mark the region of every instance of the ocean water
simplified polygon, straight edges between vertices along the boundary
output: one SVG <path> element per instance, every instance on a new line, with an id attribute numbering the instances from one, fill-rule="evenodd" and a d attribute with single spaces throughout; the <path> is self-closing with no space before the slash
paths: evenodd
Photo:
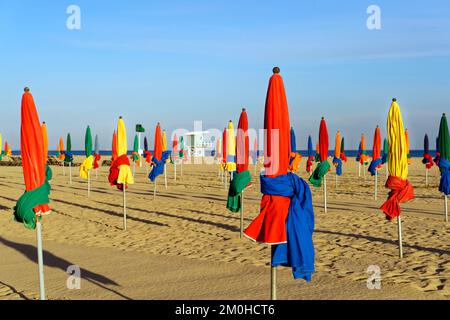
<path id="1" fill-rule="evenodd" d="M 423 157 L 423 150 L 411 150 L 410 153 L 412 157 L 416 157 L 420 158 Z M 345 152 L 347 157 L 356 157 L 359 151 L 355 150 L 349 150 Z M 84 150 L 77 150 L 72 152 L 74 155 L 79 156 L 84 156 Z M 111 155 L 111 151 L 105 150 L 101 150 L 99 154 L 103 156 L 107 156 Z M 303 156 L 307 156 L 307 150 L 298 150 L 299 153 Z M 49 155 L 55 156 L 58 152 L 51 150 L 53 151 L 49 151 Z M 15 151 L 11 152 L 16 156 L 20 155 L 20 151 Z M 435 157 L 435 152 L 434 150 L 430 150 L 430 154 Z M 367 150 L 367 153 L 370 157 L 373 151 Z M 329 156 L 333 156 L 335 152 L 331 151 L 330 150 L 329 155 Z M 131 156 L 132 151 L 128 151 L 128 155 L 129 153 Z M 262 151 L 260 149 L 259 154 L 262 154 Z M 210 154 L 214 152 L 212 152 L 207 152 L 207 154 Z"/>

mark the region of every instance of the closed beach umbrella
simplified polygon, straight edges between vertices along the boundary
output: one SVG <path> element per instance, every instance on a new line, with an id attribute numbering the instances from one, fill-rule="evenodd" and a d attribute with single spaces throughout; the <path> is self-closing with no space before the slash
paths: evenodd
<path id="1" fill-rule="evenodd" d="M 295 128 L 291 127 L 290 134 L 291 146 L 291 150 L 289 166 L 289 171 L 294 173 L 298 171 L 301 159 L 301 155 L 297 152 L 296 138 L 294 129 Z"/>
<path id="2" fill-rule="evenodd" d="M 23 223 L 26 228 L 37 230 L 37 251 L 40 286 L 40 299 L 45 300 L 43 260 L 41 219 L 43 215 L 50 213 L 49 202 L 50 186 L 49 181 L 52 175 L 50 167 L 46 165 L 45 158 L 44 142 L 42 129 L 33 98 L 28 88 L 25 88 L 25 92 L 22 97 L 21 108 L 21 147 L 22 163 L 25 186 L 25 192 L 18 200 L 14 209 L 14 219 L 19 222 Z"/>
<path id="3" fill-rule="evenodd" d="M 164 173 L 164 168 L 166 160 L 169 159 L 170 151 L 163 151 L 163 143 L 162 134 L 161 130 L 160 123 L 158 123 L 155 129 L 154 153 L 153 155 L 152 164 L 153 168 L 149 175 L 149 179 L 153 182 L 155 182 L 154 197 L 156 194 L 156 179 L 159 175 Z"/>
<path id="4" fill-rule="evenodd" d="M 360 161 L 361 165 L 367 165 L 369 157 L 368 157 L 366 149 L 365 136 L 363 133 L 361 136 L 361 152 Z"/>
<path id="5" fill-rule="evenodd" d="M 377 199 L 378 187 L 378 171 L 381 167 L 382 162 L 381 153 L 381 135 L 379 126 L 377 126 L 375 130 L 373 144 L 372 156 L 372 160 L 369 166 L 368 170 L 374 178 L 375 183 L 374 184 L 374 197 L 376 201 Z"/>
<path id="6" fill-rule="evenodd" d="M 64 160 L 65 159 L 64 148 L 64 142 L 62 137 L 60 137 L 59 142 L 59 146 L 58 144 L 59 151 L 60 153 L 58 158 L 61 160 Z"/>
<path id="7" fill-rule="evenodd" d="M 296 139 L 295 132 L 293 127 L 292 126 L 290 131 L 291 147 L 291 153 L 295 153 L 297 149 L 296 143 Z"/>
<path id="8" fill-rule="evenodd" d="M 163 152 L 167 150 L 167 135 L 166 130 L 163 130 L 162 133 L 162 150 Z"/>
<path id="9" fill-rule="evenodd" d="M 434 161 L 439 167 L 439 159 L 440 155 L 439 148 L 439 137 L 437 137 L 436 140 L 436 145 L 435 156 Z"/>
<path id="10" fill-rule="evenodd" d="M 314 158 L 313 144 L 311 135 L 309 135 L 308 138 L 308 148 L 307 155 L 308 157 L 306 167 L 306 171 L 309 173 L 313 172 L 312 171 L 313 162 Z"/>
<path id="11" fill-rule="evenodd" d="M 288 106 L 282 78 L 279 74 L 279 68 L 274 68 L 274 73 L 270 79 L 268 88 L 265 108 L 264 127 L 266 133 L 264 155 L 265 174 L 261 176 L 261 190 L 263 194 L 260 213 L 245 231 L 246 236 L 258 242 L 272 245 L 271 297 L 276 300 L 276 266 L 291 266 L 294 278 L 301 278 L 310 281 L 314 266 L 314 250 L 312 240 L 312 233 L 314 229 L 314 216 L 309 185 L 295 174 L 288 172 L 291 148 L 290 141 L 290 127 Z"/>
<path id="12" fill-rule="evenodd" d="M 227 130 L 225 127 L 222 134 L 222 168 L 225 172 L 226 171 L 227 153 Z"/>
<path id="13" fill-rule="evenodd" d="M 393 99 L 388 115 L 387 124 L 389 150 L 388 155 L 388 164 L 389 176 L 386 184 L 386 188 L 390 189 L 389 195 L 387 201 L 381 206 L 381 210 L 385 213 L 387 219 L 391 220 L 397 217 L 398 222 L 399 248 L 400 257 L 403 257 L 402 244 L 401 218 L 400 216 L 401 212 L 400 203 L 411 201 L 414 197 L 414 191 L 412 186 L 407 178 L 408 176 L 407 149 L 402 116 L 398 103 Z"/>
<path id="14" fill-rule="evenodd" d="M 163 143 L 161 130 L 160 123 L 158 123 L 155 130 L 154 147 L 154 155 L 153 155 L 157 160 L 161 160 L 162 156 L 163 148 Z"/>
<path id="15" fill-rule="evenodd" d="M 48 138 L 47 127 L 45 121 L 44 123 L 43 121 L 42 126 L 43 141 L 44 153 L 45 158 L 44 161 L 46 162 L 44 162 L 46 165 L 48 158 Z"/>
<path id="16" fill-rule="evenodd" d="M 98 136 L 96 133 L 94 143 L 94 154 L 93 152 L 94 162 L 93 167 L 94 169 L 98 169 L 99 167 L 99 162 L 101 159 L 100 153 L 100 149 Z M 97 170 L 96 173 L 97 175 Z"/>
<path id="17" fill-rule="evenodd" d="M 139 160 L 139 139 L 137 133 L 134 138 L 133 149 L 132 155 L 132 159 L 134 162 L 138 162 Z"/>
<path id="18" fill-rule="evenodd" d="M 327 160 L 328 158 L 329 145 L 329 141 L 328 132 L 325 120 L 323 116 L 320 123 L 319 134 L 319 156 L 320 162 L 309 179 L 310 182 L 316 187 L 320 187 L 322 184 L 322 180 L 324 179 L 330 168 L 330 165 Z"/>
<path id="19" fill-rule="evenodd" d="M 236 141 L 237 173 L 230 184 L 226 207 L 233 212 L 240 212 L 240 236 L 242 239 L 243 233 L 243 218 L 244 214 L 243 209 L 243 192 L 246 187 L 250 185 L 251 179 L 250 172 L 248 171 L 249 163 L 249 148 L 248 125 L 248 117 L 245 109 L 242 109 L 239 120 Z"/>
<path id="20" fill-rule="evenodd" d="M 152 155 L 150 151 L 149 150 L 147 137 L 144 137 L 144 156 L 146 160 L 146 161 L 149 165 L 151 163 Z"/>
<path id="21" fill-rule="evenodd" d="M 93 149 L 92 136 L 91 131 L 89 126 L 88 125 L 85 134 L 85 159 L 81 165 L 80 168 L 80 177 L 88 180 L 88 197 L 90 194 L 90 170 L 92 170 L 93 166 L 94 159 L 93 154 Z"/>
<path id="22" fill-rule="evenodd" d="M 347 158 L 345 152 L 345 141 L 344 137 L 342 137 L 341 142 L 341 149 L 340 158 L 343 162 L 347 162 Z"/>
<path id="23" fill-rule="evenodd" d="M 85 156 L 88 157 L 92 155 L 93 148 L 92 137 L 91 131 L 89 126 L 88 125 L 86 130 L 85 137 Z"/>
<path id="24" fill-rule="evenodd" d="M 425 134 L 424 139 L 424 150 L 422 163 L 425 165 L 425 177 L 426 175 L 425 182 L 426 186 L 428 186 L 428 170 L 432 168 L 434 164 L 432 156 L 430 155 L 429 144 L 429 139 L 427 134 Z"/>
<path id="25" fill-rule="evenodd" d="M 66 139 L 66 145 L 65 160 L 64 158 L 65 163 L 71 165 L 71 164 L 73 160 L 73 156 L 71 148 L 72 148 L 71 140 L 71 136 L 70 133 L 68 133 Z"/>
<path id="26" fill-rule="evenodd" d="M 114 161 L 118 158 L 117 143 L 117 135 L 116 130 L 114 130 L 112 140 L 112 155 L 111 160 Z"/>
<path id="27" fill-rule="evenodd" d="M 334 151 L 333 164 L 336 168 L 336 174 L 337 176 L 341 176 L 342 174 L 342 169 L 341 150 L 341 142 L 340 131 L 337 131 L 335 138 L 335 147 Z"/>
<path id="28" fill-rule="evenodd" d="M 172 155 L 173 153 L 172 159 L 177 161 L 179 152 L 178 147 L 178 138 L 176 134 L 175 133 L 173 138 L 172 145 Z"/>
<path id="29" fill-rule="evenodd" d="M 232 173 L 236 171 L 236 138 L 235 133 L 234 126 L 231 120 L 230 120 L 228 124 L 227 133 L 227 152 L 226 167 L 226 171 L 230 172 Z"/>
<path id="30" fill-rule="evenodd" d="M 388 140 L 386 137 L 383 142 L 382 160 L 382 164 L 385 164 L 388 160 L 388 148 L 389 150 Z"/>
<path id="31" fill-rule="evenodd" d="M 448 127 L 448 123 L 445 114 L 443 114 L 440 121 L 438 141 L 439 141 L 439 167 L 441 174 L 441 178 L 439 188 L 440 192 L 444 193 L 445 199 L 445 221 L 448 222 L 448 196 L 450 193 L 450 139 Z"/>

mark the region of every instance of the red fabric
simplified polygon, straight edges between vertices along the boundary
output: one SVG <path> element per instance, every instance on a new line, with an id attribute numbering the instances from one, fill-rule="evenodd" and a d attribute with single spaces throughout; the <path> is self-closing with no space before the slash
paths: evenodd
<path id="1" fill-rule="evenodd" d="M 99 167 L 98 161 L 99 162 L 101 158 L 100 154 L 94 153 L 94 160 L 93 167 L 94 169 L 98 169 Z"/>
<path id="2" fill-rule="evenodd" d="M 401 212 L 400 203 L 408 202 L 414 198 L 414 192 L 413 187 L 408 180 L 402 180 L 401 178 L 390 175 L 386 183 L 386 188 L 392 189 L 389 193 L 387 201 L 380 207 L 386 215 L 388 220 L 391 220 L 400 215 Z"/>
<path id="3" fill-rule="evenodd" d="M 178 158 L 178 139 L 176 134 L 174 134 L 174 136 L 172 144 L 172 157 L 174 160 Z"/>
<path id="4" fill-rule="evenodd" d="M 112 159 L 110 160 L 114 161 L 116 160 L 118 156 L 117 147 L 117 135 L 115 129 L 114 131 L 112 141 Z"/>
<path id="5" fill-rule="evenodd" d="M 264 156 L 264 164 L 266 172 L 266 176 L 271 177 L 287 174 L 290 160 L 291 147 L 290 144 L 290 126 L 288 106 L 282 77 L 278 73 L 274 73 L 269 82 L 265 108 L 264 128 L 266 133 Z M 282 243 L 286 242 L 286 220 L 290 203 L 290 198 L 279 196 L 263 195 L 260 208 L 260 214 L 256 217 L 245 231 L 245 235 L 256 241 L 268 244 Z"/>
<path id="6" fill-rule="evenodd" d="M 110 169 L 110 173 L 109 174 L 108 179 L 111 185 L 116 185 L 119 190 L 123 190 L 123 184 L 118 184 L 117 181 L 119 174 L 119 166 L 124 165 L 130 165 L 130 162 L 127 156 L 128 155 L 122 155 L 112 162 Z"/>
<path id="7" fill-rule="evenodd" d="M 152 155 L 150 151 L 146 150 L 145 152 L 144 150 L 144 154 L 146 162 L 150 164 L 152 160 Z"/>
<path id="8" fill-rule="evenodd" d="M 227 163 L 227 130 L 225 127 L 223 132 L 222 139 L 222 163 L 225 164 Z"/>
<path id="9" fill-rule="evenodd" d="M 314 158 L 315 157 L 311 156 L 307 159 L 307 165 L 306 170 L 309 174 L 312 170 L 312 167 Z"/>
<path id="10" fill-rule="evenodd" d="M 41 126 L 33 97 L 30 92 L 25 92 L 22 97 L 21 106 L 21 152 L 25 186 L 27 191 L 33 190 L 44 184 L 46 177 L 46 168 L 43 135 Z M 36 213 L 40 212 L 44 213 L 50 211 L 50 207 L 46 204 L 37 206 L 33 209 Z"/>
<path id="11" fill-rule="evenodd" d="M 237 173 L 242 172 L 248 170 L 249 164 L 249 147 L 248 124 L 248 118 L 247 114 L 244 109 L 241 113 L 238 125 L 237 135 L 236 139 L 237 145 L 236 143 L 237 169 Z"/>
<path id="12" fill-rule="evenodd" d="M 343 151 L 340 155 L 340 159 L 345 162 L 347 162 L 348 159 L 347 158 L 344 152 Z"/>
<path id="13" fill-rule="evenodd" d="M 162 158 L 162 137 L 160 124 L 158 123 L 155 130 L 155 134 L 154 151 L 154 156 L 159 162 Z"/>
<path id="14" fill-rule="evenodd" d="M 430 154 L 424 154 L 424 159 L 425 157 L 428 161 L 427 165 L 426 163 L 426 168 L 429 169 L 432 167 L 433 167 L 434 164 L 433 159 Z"/>
<path id="15" fill-rule="evenodd" d="M 319 135 L 319 150 L 320 160 L 321 162 L 326 161 L 328 157 L 329 145 L 329 139 L 328 132 L 325 120 L 323 117 L 320 124 Z"/>

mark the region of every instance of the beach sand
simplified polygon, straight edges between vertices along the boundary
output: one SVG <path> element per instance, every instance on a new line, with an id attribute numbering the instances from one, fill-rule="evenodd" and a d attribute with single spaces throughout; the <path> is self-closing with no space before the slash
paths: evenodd
<path id="1" fill-rule="evenodd" d="M 73 169 L 73 186 L 69 185 L 68 175 L 62 176 L 62 167 L 53 166 L 53 174 L 51 200 L 52 215 L 43 219 L 43 236 L 46 294 L 49 299 L 270 299 L 269 247 L 239 237 L 239 214 L 230 213 L 225 207 L 227 193 L 218 175 L 218 165 L 183 165 L 183 177 L 178 164 L 176 183 L 173 178 L 173 165 L 168 165 L 168 191 L 164 187 L 164 177 L 158 178 L 158 195 L 153 201 L 153 186 L 145 176 L 145 167 L 137 170 L 136 183 L 127 190 L 128 212 L 128 231 L 122 230 L 122 193 L 110 187 L 107 181 L 108 167 L 101 167 L 97 178 L 92 174 L 91 198 L 87 198 L 86 182 L 78 177 L 78 168 Z M 293 279 L 290 268 L 278 268 L 278 299 L 450 299 L 450 239 L 449 224 L 444 222 L 444 203 L 442 194 L 438 192 L 439 175 L 437 167 L 431 168 L 429 178 L 430 186 L 425 188 L 424 177 L 425 171 L 420 159 L 414 159 L 410 169 L 410 179 L 415 188 L 416 200 L 402 205 L 404 259 L 398 257 L 397 223 L 386 221 L 384 214 L 378 209 L 386 198 L 385 169 L 380 170 L 378 201 L 373 198 L 374 177 L 358 178 L 358 166 L 353 157 L 344 166 L 344 176 L 340 177 L 336 189 L 334 167 L 328 177 L 328 213 L 323 212 L 323 189 L 312 189 L 316 223 L 314 238 L 316 254 L 316 270 L 311 283 Z M 37 299 L 39 286 L 36 259 L 36 233 L 12 220 L 12 209 L 24 188 L 21 167 L 0 167 L 0 299 Z M 253 175 L 253 186 L 245 192 L 245 226 L 258 214 L 261 196 L 257 179 Z M 67 269 L 71 264 L 81 267 L 81 289 L 69 290 L 66 285 L 68 277 Z M 381 273 L 381 289 L 367 289 L 368 269 L 371 265 L 379 266 Z M 305 157 L 301 162 L 300 175 L 305 179 Z"/>

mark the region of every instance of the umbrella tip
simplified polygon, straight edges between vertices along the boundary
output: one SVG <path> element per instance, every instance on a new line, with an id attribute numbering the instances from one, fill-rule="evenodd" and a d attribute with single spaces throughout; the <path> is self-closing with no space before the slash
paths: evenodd
<path id="1" fill-rule="evenodd" d="M 396 102 L 397 100 L 398 99 L 394 98 L 393 97 L 392 102 Z"/>
<path id="2" fill-rule="evenodd" d="M 29 87 L 25 87 L 24 90 L 24 92 L 29 92 L 30 91 Z"/>
<path id="3" fill-rule="evenodd" d="M 324 120 L 325 119 L 323 115 L 321 118 L 321 120 Z"/>
<path id="4" fill-rule="evenodd" d="M 280 72 L 280 68 L 278 67 L 274 67 L 273 70 L 274 75 L 275 74 L 279 74 Z"/>
<path id="5" fill-rule="evenodd" d="M 443 116 L 446 116 L 446 113 L 443 113 Z"/>
<path id="6" fill-rule="evenodd" d="M 246 108 L 242 108 L 242 112 L 246 112 Z"/>
<path id="7" fill-rule="evenodd" d="M 124 117 L 120 116 L 119 115 L 119 119 L 122 119 Z"/>

